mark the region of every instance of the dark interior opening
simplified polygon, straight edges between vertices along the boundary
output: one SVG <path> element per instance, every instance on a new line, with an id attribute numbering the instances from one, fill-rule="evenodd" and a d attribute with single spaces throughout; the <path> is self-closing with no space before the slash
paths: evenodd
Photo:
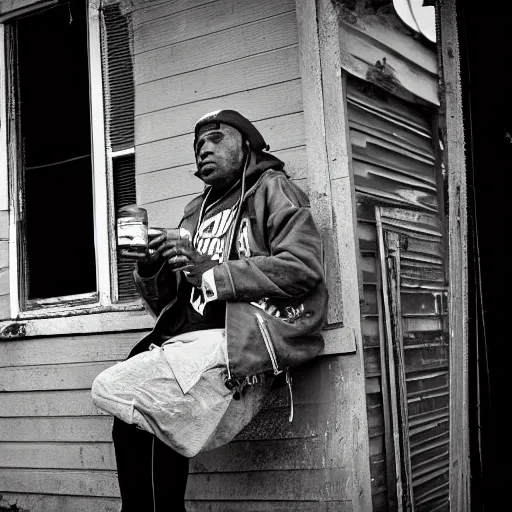
<path id="1" fill-rule="evenodd" d="M 96 291 L 96 270 L 94 240 L 91 142 L 87 21 L 86 4 L 84 0 L 75 0 L 17 20 L 15 27 L 18 71 L 19 113 L 20 132 L 19 149 L 23 155 L 24 212 L 22 216 L 25 239 L 24 263 L 27 299 L 37 299 L 79 294 Z"/>
<path id="2" fill-rule="evenodd" d="M 507 66 L 512 57 L 512 3 L 499 3 L 499 9 L 483 9 L 479 2 L 457 1 L 458 24 L 461 58 L 461 75 L 462 107 L 465 124 L 466 173 L 468 188 L 468 253 L 469 309 L 468 322 L 469 344 L 469 398 L 471 489 L 471 510 L 492 512 L 505 509 L 510 501 L 510 396 L 510 368 L 511 354 L 508 325 L 510 314 L 510 287 L 512 272 L 506 240 L 510 231 L 510 188 L 508 180 L 512 166 L 512 97 Z"/>

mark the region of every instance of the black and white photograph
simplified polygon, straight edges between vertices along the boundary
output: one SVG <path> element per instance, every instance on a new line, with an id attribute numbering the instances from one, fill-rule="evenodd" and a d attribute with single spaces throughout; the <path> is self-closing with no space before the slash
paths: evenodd
<path id="1" fill-rule="evenodd" d="M 511 217 L 508 177 L 512 170 L 512 91 L 507 73 L 512 57 L 512 4 L 463 0 L 0 0 L 0 512 L 500 512 L 510 507 L 510 343 L 506 319 L 510 314 L 510 266 L 506 239 Z"/>

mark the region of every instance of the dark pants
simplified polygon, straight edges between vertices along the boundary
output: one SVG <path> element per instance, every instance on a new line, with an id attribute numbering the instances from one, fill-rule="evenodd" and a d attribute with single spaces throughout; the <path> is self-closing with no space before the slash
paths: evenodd
<path id="1" fill-rule="evenodd" d="M 114 417 L 113 436 L 118 473 L 118 478 L 122 502 L 121 512 L 185 512 L 184 497 L 187 482 L 189 459 L 176 452 L 166 445 L 153 435 Z"/>

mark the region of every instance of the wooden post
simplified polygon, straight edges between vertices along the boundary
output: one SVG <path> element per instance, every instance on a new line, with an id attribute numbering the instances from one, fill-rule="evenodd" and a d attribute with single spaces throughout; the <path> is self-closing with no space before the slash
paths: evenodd
<path id="1" fill-rule="evenodd" d="M 455 0 L 440 0 L 439 7 L 441 67 L 445 98 L 441 98 L 445 116 L 444 136 L 446 143 L 445 160 L 448 172 L 449 234 L 449 317 L 450 341 L 450 511 L 464 512 L 471 509 L 470 502 L 469 482 L 470 478 L 469 459 L 468 388 L 468 292 L 467 269 L 467 194 L 466 187 L 462 98 L 460 83 L 460 61 Z"/>
<path id="2" fill-rule="evenodd" d="M 339 26 L 330 0 L 305 1 L 297 0 L 296 4 L 299 38 L 300 63 L 303 88 L 305 129 L 307 135 L 308 179 L 313 209 L 323 228 L 332 231 L 326 238 L 334 244 L 326 249 L 332 252 L 332 260 L 337 266 L 334 273 L 330 268 L 330 289 L 334 307 L 330 308 L 330 317 L 354 330 L 356 341 L 356 353 L 337 356 L 337 364 L 341 372 L 336 383 L 337 402 L 331 410 L 330 422 L 332 426 L 326 440 L 327 459 L 333 467 L 346 467 L 353 475 L 352 481 L 339 483 L 346 494 L 337 499 L 351 500 L 352 511 L 365 512 L 372 509 L 368 435 L 362 339 L 360 317 L 360 300 L 357 259 L 358 243 L 356 232 L 355 195 L 351 167 L 351 157 L 344 80 L 339 57 Z"/>
<path id="3" fill-rule="evenodd" d="M 385 349 L 388 355 L 387 362 L 381 364 L 381 372 L 384 372 L 387 364 L 390 378 L 390 402 L 392 417 L 393 443 L 393 448 L 394 452 L 397 502 L 397 512 L 403 512 L 403 491 L 404 485 L 402 481 L 402 461 L 400 437 L 399 404 L 396 384 L 397 380 L 393 354 L 393 339 L 391 323 L 391 313 L 388 300 L 389 294 L 386 259 L 384 239 L 381 217 L 380 212 L 380 208 L 376 206 L 375 211 L 376 218 L 378 251 L 383 297 L 384 297 L 383 304 L 385 323 L 385 338 L 386 348 L 381 343 L 381 355 Z M 391 455 L 390 451 L 385 453 L 387 458 Z"/>
<path id="4" fill-rule="evenodd" d="M 393 426 L 398 424 L 395 419 L 396 405 L 396 389 L 390 377 L 394 372 L 394 368 L 388 367 L 389 357 L 389 351 L 387 347 L 387 340 L 390 339 L 387 333 L 388 324 L 384 322 L 386 302 L 381 299 L 387 295 L 387 278 L 383 273 L 384 263 L 383 245 L 380 235 L 382 231 L 382 223 L 380 217 L 380 208 L 375 206 L 375 212 L 378 241 L 376 257 L 377 277 L 377 302 L 380 354 L 382 399 L 384 422 L 384 433 L 386 468 L 386 475 L 389 509 L 400 511 L 401 503 L 398 499 L 397 487 L 401 486 L 400 477 L 400 464 L 396 465 L 397 455 L 394 450 L 398 450 L 398 461 L 400 457 L 399 447 L 394 438 Z"/>
<path id="5" fill-rule="evenodd" d="M 328 324 L 341 324 L 343 320 L 343 305 L 339 291 L 342 286 L 339 268 L 340 264 L 335 240 L 330 173 L 326 143 L 325 120 L 322 86 L 322 74 L 318 36 L 318 29 L 314 2 L 305 2 L 297 1 L 297 19 L 299 35 L 299 48 L 303 93 L 304 117 L 308 166 L 307 182 L 311 207 L 324 244 L 325 270 L 329 296 Z"/>

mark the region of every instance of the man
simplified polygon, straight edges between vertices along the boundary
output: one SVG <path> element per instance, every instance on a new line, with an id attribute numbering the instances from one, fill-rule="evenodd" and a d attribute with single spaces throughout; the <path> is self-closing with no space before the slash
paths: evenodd
<path id="1" fill-rule="evenodd" d="M 157 318 L 154 330 L 132 350 L 128 359 L 106 370 L 94 382 L 92 392 L 95 403 L 115 416 L 113 433 L 123 511 L 184 511 L 184 496 L 188 473 L 188 458 L 205 449 L 210 449 L 230 441 L 258 410 L 274 376 L 284 372 L 291 391 L 288 368 L 314 357 L 322 347 L 320 332 L 324 322 L 327 297 L 323 274 L 321 240 L 312 218 L 306 195 L 287 178 L 280 160 L 265 151 L 268 147 L 259 131 L 243 115 L 231 110 L 221 110 L 206 115 L 196 123 L 194 145 L 198 176 L 206 185 L 203 193 L 188 204 L 180 225 L 183 233 L 191 233 L 191 243 L 177 243 L 169 230 L 149 243 L 149 253 L 142 256 L 125 252 L 123 256 L 137 258 L 136 285 L 148 308 Z"/>

